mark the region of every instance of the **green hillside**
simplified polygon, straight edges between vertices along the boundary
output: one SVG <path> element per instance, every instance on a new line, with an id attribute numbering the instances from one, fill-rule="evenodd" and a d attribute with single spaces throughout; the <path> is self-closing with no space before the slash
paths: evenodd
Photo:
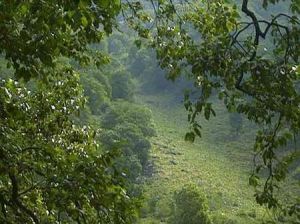
<path id="1" fill-rule="evenodd" d="M 208 197 L 210 211 L 212 216 L 224 217 L 225 220 L 236 220 L 236 223 L 260 223 L 262 219 L 266 219 L 267 214 L 264 209 L 258 207 L 253 199 L 253 191 L 248 185 L 248 178 L 251 168 L 251 145 L 239 142 L 234 143 L 225 139 L 232 138 L 226 127 L 229 129 L 228 120 L 228 116 L 218 116 L 216 121 L 209 126 L 205 126 L 205 133 L 203 138 L 198 140 L 193 144 L 186 142 L 183 138 L 187 128 L 186 116 L 185 112 L 180 104 L 165 106 L 172 100 L 169 95 L 161 96 L 146 96 L 141 96 L 142 102 L 151 108 L 158 136 L 152 139 L 152 144 L 151 157 L 154 163 L 153 176 L 146 181 L 145 188 L 145 193 L 147 200 L 145 207 L 146 217 L 139 223 L 166 223 L 167 220 L 171 213 L 171 206 L 173 193 L 187 183 L 193 183 L 199 185 Z M 217 144 L 212 144 L 213 140 Z"/>
<path id="2" fill-rule="evenodd" d="M 217 116 L 209 122 L 203 121 L 203 137 L 197 140 L 193 143 L 186 142 L 183 137 L 188 129 L 186 112 L 179 100 L 174 102 L 174 96 L 169 94 L 149 95 L 142 94 L 138 96 L 140 103 L 151 109 L 157 133 L 156 137 L 152 138 L 152 148 L 150 153 L 152 162 L 151 169 L 152 173 L 151 177 L 147 179 L 144 188 L 146 200 L 142 212 L 142 218 L 138 223 L 167 223 L 172 213 L 173 193 L 178 190 L 188 183 L 196 184 L 204 191 L 208 199 L 209 207 L 209 213 L 215 223 L 260 223 L 273 220 L 273 214 L 265 208 L 258 206 L 253 197 L 255 192 L 253 188 L 249 187 L 248 180 L 250 174 L 253 168 L 252 160 L 253 156 L 252 150 L 253 136 L 256 130 L 255 125 L 245 121 L 240 133 L 236 134 L 230 124 L 230 116 L 219 103 L 216 108 Z M 298 189 L 298 185 L 295 181 L 291 181 L 284 192 L 290 191 L 289 196 L 297 195 Z"/>

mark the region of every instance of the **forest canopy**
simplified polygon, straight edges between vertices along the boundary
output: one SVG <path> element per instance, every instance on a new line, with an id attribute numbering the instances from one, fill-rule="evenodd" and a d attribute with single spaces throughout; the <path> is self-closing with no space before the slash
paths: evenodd
<path id="1" fill-rule="evenodd" d="M 132 189 L 127 186 L 125 179 L 112 162 L 118 155 L 98 142 L 96 130 L 78 123 L 74 118 L 86 104 L 80 81 L 80 71 L 76 66 L 94 65 L 100 68 L 110 60 L 105 51 L 92 49 L 91 44 L 103 42 L 106 37 L 117 31 L 136 30 L 136 45 L 154 48 L 159 65 L 166 70 L 168 79 L 175 80 L 183 76 L 193 81 L 194 86 L 185 96 L 184 105 L 187 111 L 190 128 L 185 136 L 186 141 L 194 141 L 197 136 L 201 136 L 201 125 L 197 116 L 202 114 L 207 120 L 216 115 L 210 96 L 217 95 L 229 111 L 242 114 L 259 126 L 253 149 L 255 166 L 249 180 L 250 185 L 256 187 L 256 201 L 261 205 L 265 204 L 270 208 L 281 208 L 286 214 L 299 215 L 299 202 L 292 201 L 285 205 L 280 204 L 275 193 L 278 186 L 285 178 L 291 166 L 299 162 L 299 150 L 285 150 L 286 145 L 299 139 L 300 121 L 299 68 L 299 23 L 300 4 L 298 0 L 284 1 L 265 0 L 261 2 L 215 0 L 189 1 L 156 0 L 134 1 L 104 0 L 94 1 L 42 1 L 34 0 L 30 1 L 0 1 L 0 51 L 6 71 L 1 69 L 0 98 L 0 156 L 0 203 L 1 207 L 0 221 L 7 223 L 30 222 L 39 223 L 52 222 L 71 223 L 132 223 L 138 205 L 131 197 Z M 112 98 L 130 100 L 132 84 L 122 72 L 111 74 L 110 82 L 114 83 L 112 88 L 94 83 L 106 93 L 98 96 L 92 92 L 86 94 L 107 102 Z M 107 123 L 106 128 L 123 116 L 131 119 L 127 112 L 132 107 L 125 103 L 119 102 L 111 105 L 101 104 L 102 109 L 91 108 L 92 114 L 104 113 L 103 124 Z M 131 127 L 133 133 L 140 133 L 127 138 L 131 141 L 135 136 L 143 146 L 132 144 L 136 147 L 143 147 L 146 153 L 150 146 L 144 137 L 153 135 L 150 127 L 143 127 L 139 125 Z M 146 165 L 147 153 L 135 154 L 129 150 L 128 156 L 140 166 Z M 112 125 L 116 134 L 123 135 L 122 127 L 117 123 Z M 142 119 L 149 123 L 148 113 L 142 110 Z M 82 76 L 81 83 L 95 78 Z M 124 89 L 114 87 L 126 83 Z M 116 108 L 118 103 L 122 111 Z"/>

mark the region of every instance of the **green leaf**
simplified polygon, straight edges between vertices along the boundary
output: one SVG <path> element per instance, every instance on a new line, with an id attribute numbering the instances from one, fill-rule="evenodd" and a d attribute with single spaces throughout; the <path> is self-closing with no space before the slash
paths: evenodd
<path id="1" fill-rule="evenodd" d="M 20 11 L 19 11 L 21 15 L 25 15 L 27 13 L 28 9 L 28 5 L 26 4 L 22 4 L 20 8 Z"/>
<path id="2" fill-rule="evenodd" d="M 187 133 L 186 133 L 185 137 L 185 141 L 192 142 L 196 141 L 195 140 L 195 133 L 193 132 L 189 132 Z"/>
<path id="3" fill-rule="evenodd" d="M 257 187 L 259 182 L 259 177 L 255 175 L 251 175 L 249 179 L 249 185 L 254 186 L 252 187 Z"/>
<path id="4" fill-rule="evenodd" d="M 197 136 L 200 137 L 201 137 L 201 131 L 198 129 L 200 128 L 194 127 L 194 129 L 193 129 Z"/>
<path id="5" fill-rule="evenodd" d="M 138 48 L 140 49 L 141 47 L 142 41 L 139 39 L 138 39 L 134 41 L 134 43 L 137 47 Z"/>
<path id="6" fill-rule="evenodd" d="M 210 107 L 206 106 L 204 111 L 204 115 L 206 120 L 209 120 L 211 111 Z"/>
<path id="7" fill-rule="evenodd" d="M 84 16 L 82 16 L 81 19 L 81 23 L 83 27 L 87 27 L 88 23 L 88 21 L 86 17 Z"/>

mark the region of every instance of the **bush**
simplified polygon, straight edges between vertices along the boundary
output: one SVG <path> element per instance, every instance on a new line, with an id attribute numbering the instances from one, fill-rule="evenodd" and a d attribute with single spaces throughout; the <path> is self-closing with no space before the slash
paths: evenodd
<path id="1" fill-rule="evenodd" d="M 151 115 L 151 111 L 142 106 L 131 103 L 124 101 L 120 101 L 113 103 L 107 110 L 103 117 L 102 122 L 102 127 L 109 129 L 115 127 L 119 124 L 121 124 L 125 123 L 134 125 L 134 126 L 140 130 L 145 137 L 148 136 L 150 137 L 155 135 L 155 131 L 152 124 Z"/>
<path id="2" fill-rule="evenodd" d="M 125 71 L 121 72 L 118 72 L 114 74 L 111 76 L 112 96 L 113 99 L 121 99 L 132 100 L 134 93 L 134 84 L 129 73 Z"/>
<path id="3" fill-rule="evenodd" d="M 174 201 L 173 216 L 171 219 L 171 224 L 211 224 L 211 221 L 208 215 L 208 207 L 205 195 L 203 194 L 197 186 L 193 185 L 184 186 L 180 191 L 174 193 Z"/>
<path id="4" fill-rule="evenodd" d="M 133 124 L 124 122 L 115 126 L 113 129 L 105 131 L 101 134 L 100 139 L 106 149 L 118 147 L 117 148 L 121 148 L 123 156 L 128 157 L 134 155 L 139 159 L 140 163 L 144 168 L 148 160 L 149 149 L 151 148 L 151 144 L 143 135 L 139 128 Z"/>
<path id="5" fill-rule="evenodd" d="M 97 80 L 89 75 L 83 74 L 81 77 L 81 83 L 83 84 L 84 88 L 84 93 L 87 98 L 88 98 L 88 102 L 87 104 L 91 111 L 93 115 L 99 115 L 105 111 L 105 109 L 109 103 L 110 97 L 110 93 L 106 91 L 109 91 L 106 86 L 102 84 Z"/>
<path id="6" fill-rule="evenodd" d="M 235 224 L 239 223 L 237 221 L 226 216 L 221 214 L 217 214 L 213 216 L 212 219 L 214 224 Z"/>
<path id="7" fill-rule="evenodd" d="M 140 160 L 143 167 L 145 167 L 147 163 L 149 155 L 149 151 L 151 147 L 151 144 L 147 139 L 141 138 L 135 145 L 133 150 L 137 155 Z"/>
<path id="8" fill-rule="evenodd" d="M 103 85 L 103 86 L 109 97 L 110 99 L 112 94 L 112 89 L 109 78 L 109 75 L 101 73 L 101 72 L 98 71 L 100 70 L 93 69 L 89 69 L 88 72 L 88 74 L 94 78 L 96 80 L 102 85 Z"/>
<path id="9" fill-rule="evenodd" d="M 117 148 L 122 151 L 123 159 L 118 160 L 116 166 L 123 172 L 127 173 L 127 178 L 131 180 L 132 183 L 139 183 L 143 170 L 148 162 L 149 152 L 151 145 L 147 137 L 153 135 L 154 129 L 152 128 L 151 115 L 150 111 L 141 106 L 131 103 L 123 101 L 118 101 L 113 103 L 106 111 L 102 117 L 102 121 L 101 126 L 105 129 L 100 136 L 100 140 L 106 150 L 113 148 Z M 133 187 L 131 193 L 135 193 L 137 189 Z"/>

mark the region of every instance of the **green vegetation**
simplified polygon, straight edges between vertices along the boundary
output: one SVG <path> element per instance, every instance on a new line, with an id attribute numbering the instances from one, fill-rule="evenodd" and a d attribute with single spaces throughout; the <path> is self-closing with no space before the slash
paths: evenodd
<path id="1" fill-rule="evenodd" d="M 205 127 L 202 138 L 197 140 L 192 144 L 188 142 L 184 141 L 184 135 L 188 126 L 187 121 L 181 118 L 186 114 L 179 100 L 175 103 L 173 94 L 160 94 L 156 95 L 142 95 L 140 98 L 142 103 L 146 104 L 152 111 L 154 121 L 157 132 L 157 136 L 151 139 L 153 147 L 150 155 L 155 165 L 153 176 L 149 178 L 145 186 L 145 195 L 147 199 L 142 210 L 142 219 L 140 223 L 167 223 L 171 217 L 173 200 L 172 199 L 174 192 L 179 191 L 185 184 L 190 183 L 199 186 L 206 196 L 208 203 L 210 217 L 214 223 L 238 223 L 261 223 L 273 220 L 276 224 L 273 214 L 264 207 L 258 206 L 253 198 L 254 190 L 248 186 L 248 177 L 253 168 L 251 147 L 255 134 L 255 127 L 252 123 L 245 122 L 241 133 L 237 136 L 232 133 L 232 129 L 230 123 L 230 114 L 226 112 L 221 103 L 216 103 L 216 110 L 217 116 L 213 119 L 209 121 L 203 120 Z M 298 183 L 291 177 L 283 187 L 281 193 L 283 199 L 294 197 L 297 198 L 299 194 Z"/>
<path id="2" fill-rule="evenodd" d="M 300 223 L 299 194 L 299 144 L 300 118 L 299 73 L 300 5 L 298 0 L 283 1 L 265 0 L 257 4 L 248 1 L 212 0 L 173 1 L 169 0 L 131 1 L 108 0 L 50 1 L 27 0 L 23 1 L 0 1 L 0 223 L 110 223 L 121 224 L 146 223 L 193 224 L 232 223 Z"/>
<path id="3" fill-rule="evenodd" d="M 231 128 L 229 124 L 229 114 L 224 113 L 220 104 L 217 110 L 217 114 L 224 114 L 224 116 L 218 116 L 207 124 L 203 138 L 192 144 L 183 140 L 187 125 L 186 121 L 181 119 L 185 112 L 178 101 L 177 105 L 172 102 L 174 99 L 168 95 L 160 95 L 158 96 L 144 96 L 144 101 L 149 102 L 157 102 L 154 104 L 147 104 L 152 110 L 158 135 L 157 137 L 153 138 L 153 149 L 151 155 L 156 165 L 153 177 L 149 181 L 146 186 L 146 194 L 149 199 L 145 206 L 145 216 L 141 223 L 147 223 L 147 221 L 154 220 L 153 223 L 158 223 L 161 219 L 166 221 L 170 218 L 172 210 L 172 199 L 174 192 L 178 191 L 187 183 L 195 184 L 199 186 L 205 194 L 207 198 L 210 216 L 214 219 L 233 220 L 237 223 L 260 223 L 262 217 L 266 216 L 264 209 L 258 209 L 253 199 L 253 191 L 248 185 L 247 177 L 251 169 L 251 155 L 250 150 L 251 144 L 250 133 L 245 133 L 240 137 L 244 139 L 231 138 Z M 152 209 L 150 201 L 156 200 L 156 204 Z M 163 106 L 166 104 L 169 105 L 168 109 Z M 251 217 L 252 213 L 255 213 L 255 218 Z M 243 141 L 247 139 L 248 145 Z M 160 213 L 161 209 L 165 212 Z M 172 119 L 169 123 L 170 116 Z"/>
<path id="4" fill-rule="evenodd" d="M 115 19 L 120 9 L 119 1 L 102 1 L 93 7 L 86 1 L 9 1 L 0 1 L 0 45 L 1 61 L 9 71 L 1 67 L 1 72 L 0 122 L 1 126 L 0 139 L 1 146 L 0 151 L 0 204 L 1 208 L 0 217 L 0 223 L 132 223 L 135 215 L 137 206 L 136 201 L 128 196 L 126 180 L 119 172 L 114 163 L 117 153 L 113 151 L 106 153 L 95 140 L 97 133 L 86 125 L 76 125 L 77 121 L 73 118 L 85 104 L 82 88 L 79 82 L 79 75 L 63 56 L 73 58 L 81 64 L 93 63 L 99 66 L 108 60 L 101 52 L 90 51 L 87 44 L 101 41 L 105 34 L 111 33 Z M 95 99 L 104 100 L 104 87 L 102 92 L 94 94 Z"/>
<path id="5" fill-rule="evenodd" d="M 170 222 L 176 224 L 186 224 L 184 223 L 196 224 L 201 223 L 206 224 L 210 224 L 211 222 L 208 216 L 207 212 L 208 208 L 205 196 L 200 190 L 200 189 L 192 185 L 184 186 L 179 192 L 175 192 L 174 199 L 174 207 L 173 212 L 174 214 Z"/>
<path id="6" fill-rule="evenodd" d="M 70 119 L 70 115 L 78 112 L 84 100 L 78 81 L 78 75 L 74 74 L 69 69 L 49 79 L 47 83 L 35 81 L 26 84 L 9 79 L 0 81 L 1 103 L 1 164 L 0 191 L 2 210 L 0 221 L 4 223 L 53 223 L 59 220 L 64 223 L 71 223 L 75 220 L 85 219 L 87 223 L 99 219 L 103 223 L 116 223 L 118 219 L 130 221 L 134 213 L 135 205 L 127 196 L 124 178 L 121 177 L 111 163 L 116 156 L 114 152 L 103 154 L 94 140 L 96 132 L 86 126 L 78 126 Z M 107 211 L 99 209 L 104 207 Z"/>
<path id="7" fill-rule="evenodd" d="M 231 6 L 224 1 L 204 1 L 203 4 L 191 3 L 184 12 L 181 12 L 181 5 L 170 5 L 166 0 L 161 7 L 165 13 L 158 14 L 165 19 L 154 38 L 154 43 L 161 66 L 167 69 L 169 78 L 174 80 L 185 74 L 192 79 L 196 90 L 186 94 L 184 105 L 188 113 L 188 120 L 190 124 L 190 129 L 186 134 L 186 140 L 194 141 L 196 136 L 201 136 L 202 125 L 198 119 L 198 115 L 203 115 L 207 121 L 215 115 L 214 106 L 211 96 L 216 93 L 229 111 L 235 111 L 246 116 L 248 120 L 255 122 L 260 127 L 256 135 L 254 150 L 256 154 L 255 159 L 255 168 L 248 183 L 257 188 L 255 196 L 257 202 L 262 205 L 267 204 L 269 208 L 282 208 L 286 214 L 293 213 L 298 205 L 296 200 L 289 205 L 280 203 L 277 197 L 277 186 L 284 180 L 288 165 L 287 161 L 298 163 L 299 153 L 290 152 L 283 155 L 280 149 L 286 146 L 300 130 L 299 121 L 300 116 L 299 109 L 299 69 L 298 62 L 299 52 L 296 48 L 299 38 L 299 21 L 297 17 L 299 13 L 299 2 L 290 1 L 291 12 L 285 13 L 273 11 L 274 15 L 270 18 L 264 14 L 262 20 L 252 9 L 247 0 L 243 0 L 240 6 L 235 5 Z M 275 1 L 264 1 L 263 7 L 268 9 L 268 4 Z M 267 172 L 269 177 L 264 178 Z"/>

